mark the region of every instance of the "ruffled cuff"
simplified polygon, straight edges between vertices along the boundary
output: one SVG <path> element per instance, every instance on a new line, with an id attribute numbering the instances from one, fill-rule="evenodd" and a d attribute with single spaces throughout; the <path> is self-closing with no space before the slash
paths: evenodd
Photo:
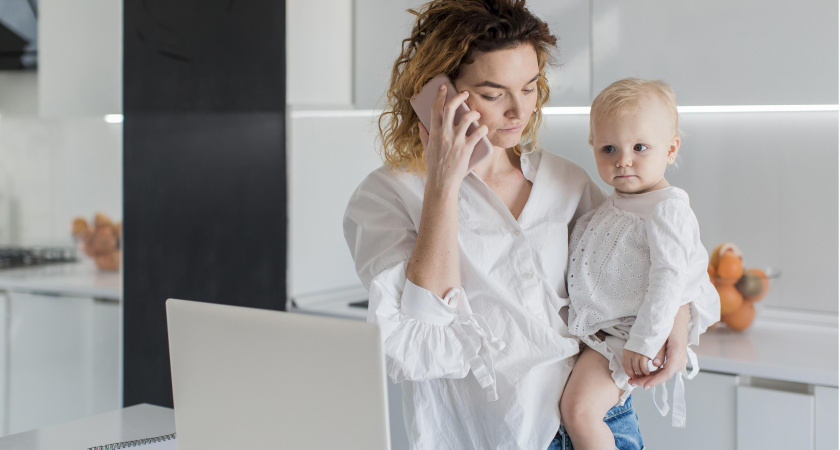
<path id="1" fill-rule="evenodd" d="M 699 345 L 699 336 L 703 333 L 711 326 L 720 320 L 720 300 L 717 292 L 710 282 L 701 284 L 701 294 L 693 301 L 689 303 L 690 313 L 689 326 L 688 328 L 689 334 L 688 345 Z"/>
<path id="2" fill-rule="evenodd" d="M 631 335 L 624 348 L 631 351 L 644 355 L 653 360 L 664 344 L 668 337 L 666 334 L 664 339 L 657 336 L 653 336 L 646 338 L 642 338 L 637 336 Z"/>
<path id="3" fill-rule="evenodd" d="M 377 304 L 376 318 L 383 331 L 383 346 L 389 376 L 397 383 L 405 380 L 418 381 L 439 378 L 464 378 L 471 370 L 490 401 L 498 399 L 492 352 L 500 350 L 506 345 L 493 334 L 483 317 L 472 312 L 467 298 L 462 289 L 451 289 L 443 299 L 405 279 L 399 296 L 373 299 L 384 291 L 377 288 L 377 279 L 371 286 L 371 304 Z M 390 299 L 400 298 L 399 303 Z"/>

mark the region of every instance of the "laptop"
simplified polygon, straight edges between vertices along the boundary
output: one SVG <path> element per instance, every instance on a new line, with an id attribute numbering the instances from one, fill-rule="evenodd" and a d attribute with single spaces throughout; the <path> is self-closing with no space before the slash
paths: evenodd
<path id="1" fill-rule="evenodd" d="M 388 450 L 390 445 L 386 378 L 378 326 L 365 322 L 174 299 L 168 299 L 166 305 L 178 450 L 247 449 L 343 449 Z"/>

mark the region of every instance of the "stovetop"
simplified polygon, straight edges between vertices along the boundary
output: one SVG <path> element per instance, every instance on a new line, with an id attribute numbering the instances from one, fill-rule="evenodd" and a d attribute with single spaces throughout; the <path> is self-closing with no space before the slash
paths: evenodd
<path id="1" fill-rule="evenodd" d="M 50 247 L 0 247 L 0 269 L 36 266 L 59 263 L 74 262 L 78 260 L 76 248 L 72 247 L 48 246 Z"/>

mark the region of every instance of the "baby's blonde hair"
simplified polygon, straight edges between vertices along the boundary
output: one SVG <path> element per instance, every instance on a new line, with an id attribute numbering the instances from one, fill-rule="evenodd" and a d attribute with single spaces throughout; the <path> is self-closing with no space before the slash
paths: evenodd
<path id="1" fill-rule="evenodd" d="M 674 136 L 679 136 L 683 133 L 679 129 L 679 118 L 675 93 L 668 84 L 660 80 L 651 81 L 638 78 L 627 78 L 615 82 L 606 87 L 593 101 L 590 112 L 590 127 L 589 142 L 591 143 L 593 139 L 592 131 L 595 124 L 602 119 L 620 117 L 634 113 L 641 99 L 650 93 L 660 99 L 673 119 L 673 128 Z"/>

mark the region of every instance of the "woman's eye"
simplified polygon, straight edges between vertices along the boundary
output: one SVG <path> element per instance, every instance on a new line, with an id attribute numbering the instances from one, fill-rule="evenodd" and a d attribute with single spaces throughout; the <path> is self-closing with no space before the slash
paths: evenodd
<path id="1" fill-rule="evenodd" d="M 646 150 L 648 147 L 646 145 L 642 144 L 637 144 L 634 146 L 634 150 L 637 151 L 641 151 L 639 152 Z"/>
<path id="2" fill-rule="evenodd" d="M 612 153 L 616 151 L 615 147 L 611 145 L 608 145 L 603 147 L 603 151 L 606 153 Z"/>
<path id="3" fill-rule="evenodd" d="M 536 88 L 533 88 L 529 89 L 523 89 L 523 90 L 526 94 L 527 95 L 532 93 L 536 91 Z"/>
<path id="4" fill-rule="evenodd" d="M 489 101 L 494 101 L 498 99 L 501 95 L 491 96 L 485 95 L 481 95 L 482 98 Z"/>

